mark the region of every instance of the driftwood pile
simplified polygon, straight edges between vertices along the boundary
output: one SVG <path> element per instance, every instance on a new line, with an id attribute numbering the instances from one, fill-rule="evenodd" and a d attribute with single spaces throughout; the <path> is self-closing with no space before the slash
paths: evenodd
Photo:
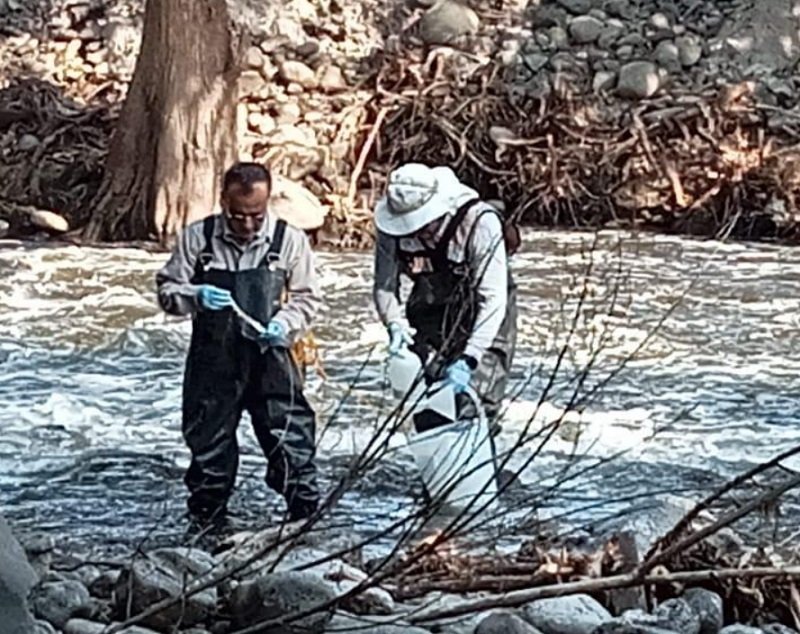
<path id="1" fill-rule="evenodd" d="M 428 56 L 410 48 L 401 55 L 386 55 L 375 79 L 374 127 L 379 128 L 363 144 L 373 154 L 360 184 L 377 192 L 391 167 L 409 160 L 451 165 L 486 197 L 503 200 L 509 213 L 527 223 L 549 226 L 590 227 L 635 227 L 708 236 L 797 242 L 800 238 L 800 211 L 797 206 L 800 178 L 800 113 L 762 103 L 757 85 L 747 82 L 683 94 L 675 90 L 662 96 L 631 102 L 605 94 L 575 93 L 567 82 L 546 95 L 534 94 L 508 80 L 503 63 L 436 48 Z"/>

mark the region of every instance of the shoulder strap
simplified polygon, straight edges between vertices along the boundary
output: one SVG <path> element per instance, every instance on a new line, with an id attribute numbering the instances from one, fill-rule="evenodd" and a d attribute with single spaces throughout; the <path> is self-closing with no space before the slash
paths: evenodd
<path id="1" fill-rule="evenodd" d="M 269 260 L 273 260 L 279 257 L 282 247 L 285 235 L 287 223 L 282 219 L 277 221 L 273 235 L 266 256 Z"/>
<path id="2" fill-rule="evenodd" d="M 214 215 L 208 215 L 203 222 L 203 232 L 205 243 L 203 248 L 200 254 L 213 254 L 213 238 L 216 219 Z"/>
<path id="3" fill-rule="evenodd" d="M 467 214 L 472 207 L 481 200 L 478 198 L 474 198 L 461 205 L 457 210 L 452 219 L 451 219 L 431 255 L 431 259 L 433 260 L 434 266 L 438 266 L 446 264 L 448 259 L 448 249 L 449 245 Z"/>
<path id="4" fill-rule="evenodd" d="M 213 259 L 214 255 L 213 238 L 215 227 L 215 215 L 209 215 L 203 221 L 203 229 L 204 243 L 203 247 L 196 257 L 194 268 L 194 280 L 202 276 L 203 272 Z"/>

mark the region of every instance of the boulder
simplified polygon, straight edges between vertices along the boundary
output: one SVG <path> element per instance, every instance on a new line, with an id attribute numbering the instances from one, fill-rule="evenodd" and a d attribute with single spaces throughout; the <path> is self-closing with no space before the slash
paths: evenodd
<path id="1" fill-rule="evenodd" d="M 32 632 L 34 627 L 33 618 L 29 611 L 26 599 L 31 589 L 38 581 L 37 575 L 29 563 L 22 547 L 13 535 L 9 526 L 0 513 L 0 634 L 28 634 Z"/>
<path id="2" fill-rule="evenodd" d="M 275 174 L 273 178 L 273 185 L 270 206 L 271 212 L 291 225 L 304 230 L 316 229 L 323 225 L 326 215 L 326 209 L 315 195 L 302 185 L 282 176 Z"/>
<path id="3" fill-rule="evenodd" d="M 685 591 L 681 597 L 698 617 L 700 624 L 700 634 L 718 634 L 724 624 L 723 600 L 717 593 L 701 588 L 692 588 Z M 772 634 L 780 634 L 776 632 Z"/>
<path id="4" fill-rule="evenodd" d="M 442 0 L 427 10 L 420 20 L 419 25 L 419 33 L 421 38 L 425 43 L 433 45 L 449 44 L 460 37 L 477 33 L 481 21 L 475 11 L 455 0 Z"/>
<path id="5" fill-rule="evenodd" d="M 592 634 L 599 626 L 611 620 L 611 615 L 602 605 L 590 596 L 582 594 L 573 595 L 537 600 L 523 607 L 522 616 L 526 621 L 545 634 Z"/>
<path id="6" fill-rule="evenodd" d="M 332 610 L 320 607 L 336 598 L 337 594 L 332 584 L 309 572 L 297 572 L 291 571 L 266 574 L 241 584 L 234 590 L 230 599 L 230 611 L 233 617 L 234 626 L 241 627 L 250 626 L 258 622 L 277 620 L 310 610 L 320 609 L 308 616 L 261 630 L 262 634 L 323 634 L 332 617 Z"/>
<path id="7" fill-rule="evenodd" d="M 541 634 L 538 630 L 516 614 L 510 611 L 503 610 L 491 613 L 479 622 L 475 630 L 474 634 Z"/>
<path id="8" fill-rule="evenodd" d="M 660 78 L 657 67 L 653 63 L 644 61 L 635 61 L 623 65 L 620 70 L 617 82 L 617 92 L 622 98 L 637 99 L 642 99 L 650 97 L 657 91 L 660 86 Z"/>
<path id="9" fill-rule="evenodd" d="M 91 599 L 89 592 L 83 584 L 75 580 L 45 582 L 36 587 L 31 594 L 30 602 L 35 615 L 39 618 L 48 621 L 61 630 L 72 617 L 85 617 L 90 615 L 92 610 Z"/>
<path id="10" fill-rule="evenodd" d="M 216 560 L 206 552 L 190 548 L 165 548 L 151 552 L 144 558 L 136 560 L 119 576 L 114 593 L 117 610 L 125 615 L 129 606 L 131 613 L 138 613 L 162 600 L 181 596 L 187 584 L 193 579 L 209 573 L 216 564 Z M 171 607 L 150 616 L 142 622 L 144 626 L 157 630 L 170 631 L 179 624 L 183 627 L 189 627 L 205 620 L 217 609 L 217 588 L 208 588 Z"/>

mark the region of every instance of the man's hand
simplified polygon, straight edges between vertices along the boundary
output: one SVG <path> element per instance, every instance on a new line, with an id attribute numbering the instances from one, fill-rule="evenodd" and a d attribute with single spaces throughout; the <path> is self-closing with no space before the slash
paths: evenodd
<path id="1" fill-rule="evenodd" d="M 279 322 L 273 320 L 268 323 L 264 332 L 259 337 L 259 339 L 270 347 L 289 347 L 288 334 L 284 326 Z"/>
<path id="2" fill-rule="evenodd" d="M 445 375 L 446 384 L 453 386 L 456 393 L 462 393 L 466 390 L 472 377 L 473 368 L 469 366 L 478 364 L 470 364 L 466 359 L 461 358 L 446 368 Z"/>
<path id="3" fill-rule="evenodd" d="M 389 355 L 392 356 L 397 355 L 404 346 L 407 346 L 414 342 L 410 333 L 398 322 L 392 322 L 388 325 L 389 339 Z"/>
<path id="4" fill-rule="evenodd" d="M 201 285 L 197 291 L 197 297 L 201 307 L 207 310 L 220 310 L 231 307 L 233 303 L 233 299 L 230 291 L 222 289 L 212 285 Z"/>

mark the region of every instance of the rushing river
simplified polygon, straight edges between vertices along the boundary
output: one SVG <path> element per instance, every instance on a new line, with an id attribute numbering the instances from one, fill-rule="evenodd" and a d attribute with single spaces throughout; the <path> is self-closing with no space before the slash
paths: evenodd
<path id="1" fill-rule="evenodd" d="M 800 292 L 800 250 L 762 245 L 726 244 L 644 235 L 530 232 L 512 265 L 520 290 L 520 335 L 512 388 L 515 394 L 505 415 L 501 445 L 513 443 L 554 375 L 533 427 L 551 419 L 573 399 L 581 421 L 561 426 L 522 474 L 527 511 L 537 499 L 539 517 L 556 517 L 569 526 L 599 525 L 621 513 L 636 521 L 656 501 L 677 495 L 692 500 L 724 479 L 800 443 Z M 176 539 L 185 530 L 183 474 L 188 458 L 180 434 L 180 393 L 190 323 L 163 315 L 155 304 L 153 279 L 167 254 L 130 249 L 89 249 L 4 242 L 0 252 L 0 505 L 21 531 L 44 531 L 76 545 L 130 545 L 148 536 L 155 541 Z M 327 378 L 309 374 L 307 390 L 319 414 L 320 458 L 327 487 L 337 478 L 392 406 L 382 362 L 383 333 L 370 302 L 371 258 L 367 254 L 319 253 L 317 258 L 327 305 L 315 328 Z M 357 535 L 367 535 L 411 509 L 420 490 L 412 460 L 398 435 L 389 454 L 342 498 L 334 514 Z M 282 501 L 263 484 L 264 463 L 246 419 L 239 430 L 243 456 L 232 507 L 243 526 L 266 523 L 282 510 Z M 512 466 L 524 463 L 542 440 L 534 440 L 512 458 Z"/>

